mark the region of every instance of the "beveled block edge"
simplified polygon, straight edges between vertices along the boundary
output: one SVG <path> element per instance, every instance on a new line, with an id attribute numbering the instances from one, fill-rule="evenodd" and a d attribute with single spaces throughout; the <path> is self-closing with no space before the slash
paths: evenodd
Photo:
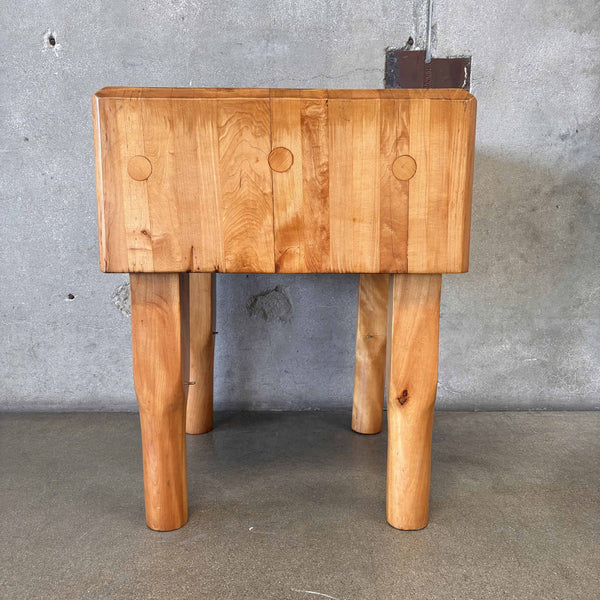
<path id="1" fill-rule="evenodd" d="M 269 88 L 179 88 L 157 87 L 109 87 L 98 90 L 93 96 L 96 98 L 131 99 L 152 99 L 249 98 L 255 99 L 264 98 L 358 99 L 369 99 L 373 98 L 390 99 L 420 99 L 458 101 L 476 101 L 474 96 L 465 90 L 452 88 L 426 89 L 311 89 Z"/>

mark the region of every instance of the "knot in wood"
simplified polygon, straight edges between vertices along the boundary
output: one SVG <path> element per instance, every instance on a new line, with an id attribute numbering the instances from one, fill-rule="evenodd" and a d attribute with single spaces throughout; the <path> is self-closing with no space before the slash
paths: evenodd
<path id="1" fill-rule="evenodd" d="M 402 394 L 398 397 L 397 396 L 397 400 L 402 407 L 408 400 L 408 392 L 407 390 L 403 390 Z"/>

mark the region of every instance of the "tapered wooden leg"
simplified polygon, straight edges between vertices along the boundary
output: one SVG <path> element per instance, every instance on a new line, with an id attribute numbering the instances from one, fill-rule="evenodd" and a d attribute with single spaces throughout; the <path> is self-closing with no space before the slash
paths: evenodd
<path id="1" fill-rule="evenodd" d="M 146 521 L 151 529 L 166 531 L 176 529 L 184 525 L 188 519 L 185 438 L 185 397 L 182 377 L 187 368 L 187 315 L 188 303 L 187 274 L 163 274 L 142 273 L 130 275 L 134 383 L 139 406 L 142 436 Z"/>
<path id="2" fill-rule="evenodd" d="M 441 274 L 404 274 L 393 276 L 393 282 L 390 288 L 390 310 L 389 325 L 390 363 L 388 371 L 388 431 L 387 494 L 387 520 L 395 528 L 407 530 L 424 528 L 428 522 L 432 427 L 437 384 L 440 294 L 441 290 Z"/>
<path id="3" fill-rule="evenodd" d="M 189 275 L 190 305 L 189 321 L 190 333 L 190 361 L 186 429 L 188 434 L 203 434 L 213 429 L 213 371 L 214 361 L 215 295 L 216 288 L 215 274 L 209 273 L 195 273 Z"/>
<path id="4" fill-rule="evenodd" d="M 358 317 L 357 323 L 352 429 L 358 433 L 367 434 L 379 433 L 382 427 L 385 379 L 389 274 L 360 274 L 359 286 Z"/>

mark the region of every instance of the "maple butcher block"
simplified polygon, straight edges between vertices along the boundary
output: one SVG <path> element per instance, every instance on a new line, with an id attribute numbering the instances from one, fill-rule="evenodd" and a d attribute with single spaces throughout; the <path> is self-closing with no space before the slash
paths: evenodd
<path id="1" fill-rule="evenodd" d="M 400 90 L 186 89 L 180 88 L 102 88 L 93 98 L 100 260 L 101 271 L 130 273 L 134 382 L 140 410 L 147 524 L 154 530 L 173 530 L 187 522 L 185 433 L 204 433 L 212 429 L 215 273 L 360 273 L 352 429 L 370 435 L 381 431 L 386 370 L 388 393 L 387 521 L 398 529 L 422 529 L 428 520 L 432 425 L 437 383 L 439 311 L 442 274 L 468 271 L 476 102 L 474 96 L 460 89 Z"/>

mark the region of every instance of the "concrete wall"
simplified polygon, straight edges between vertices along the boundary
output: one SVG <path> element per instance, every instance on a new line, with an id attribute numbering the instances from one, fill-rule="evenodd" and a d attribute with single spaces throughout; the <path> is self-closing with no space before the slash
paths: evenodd
<path id="1" fill-rule="evenodd" d="M 90 98 L 103 85 L 204 86 L 383 87 L 384 47 L 401 45 L 412 35 L 420 48 L 425 42 L 427 2 L 303 0 L 204 2 L 194 0 L 142 1 L 27 0 L 1 3 L 0 16 L 2 35 L 0 106 L 0 409 L 135 409 L 124 275 L 102 275 L 98 269 L 92 134 Z M 438 400 L 440 408 L 502 409 L 592 408 L 600 405 L 599 133 L 600 13 L 597 0 L 505 1 L 435 0 L 432 44 L 433 56 L 473 55 L 472 90 L 478 98 L 478 130 L 470 274 L 444 277 Z M 357 279 L 353 276 L 220 276 L 216 370 L 216 408 L 310 409 L 351 406 Z M 267 310 L 248 311 L 249 298 L 278 286 L 275 292 L 257 299 Z"/>

